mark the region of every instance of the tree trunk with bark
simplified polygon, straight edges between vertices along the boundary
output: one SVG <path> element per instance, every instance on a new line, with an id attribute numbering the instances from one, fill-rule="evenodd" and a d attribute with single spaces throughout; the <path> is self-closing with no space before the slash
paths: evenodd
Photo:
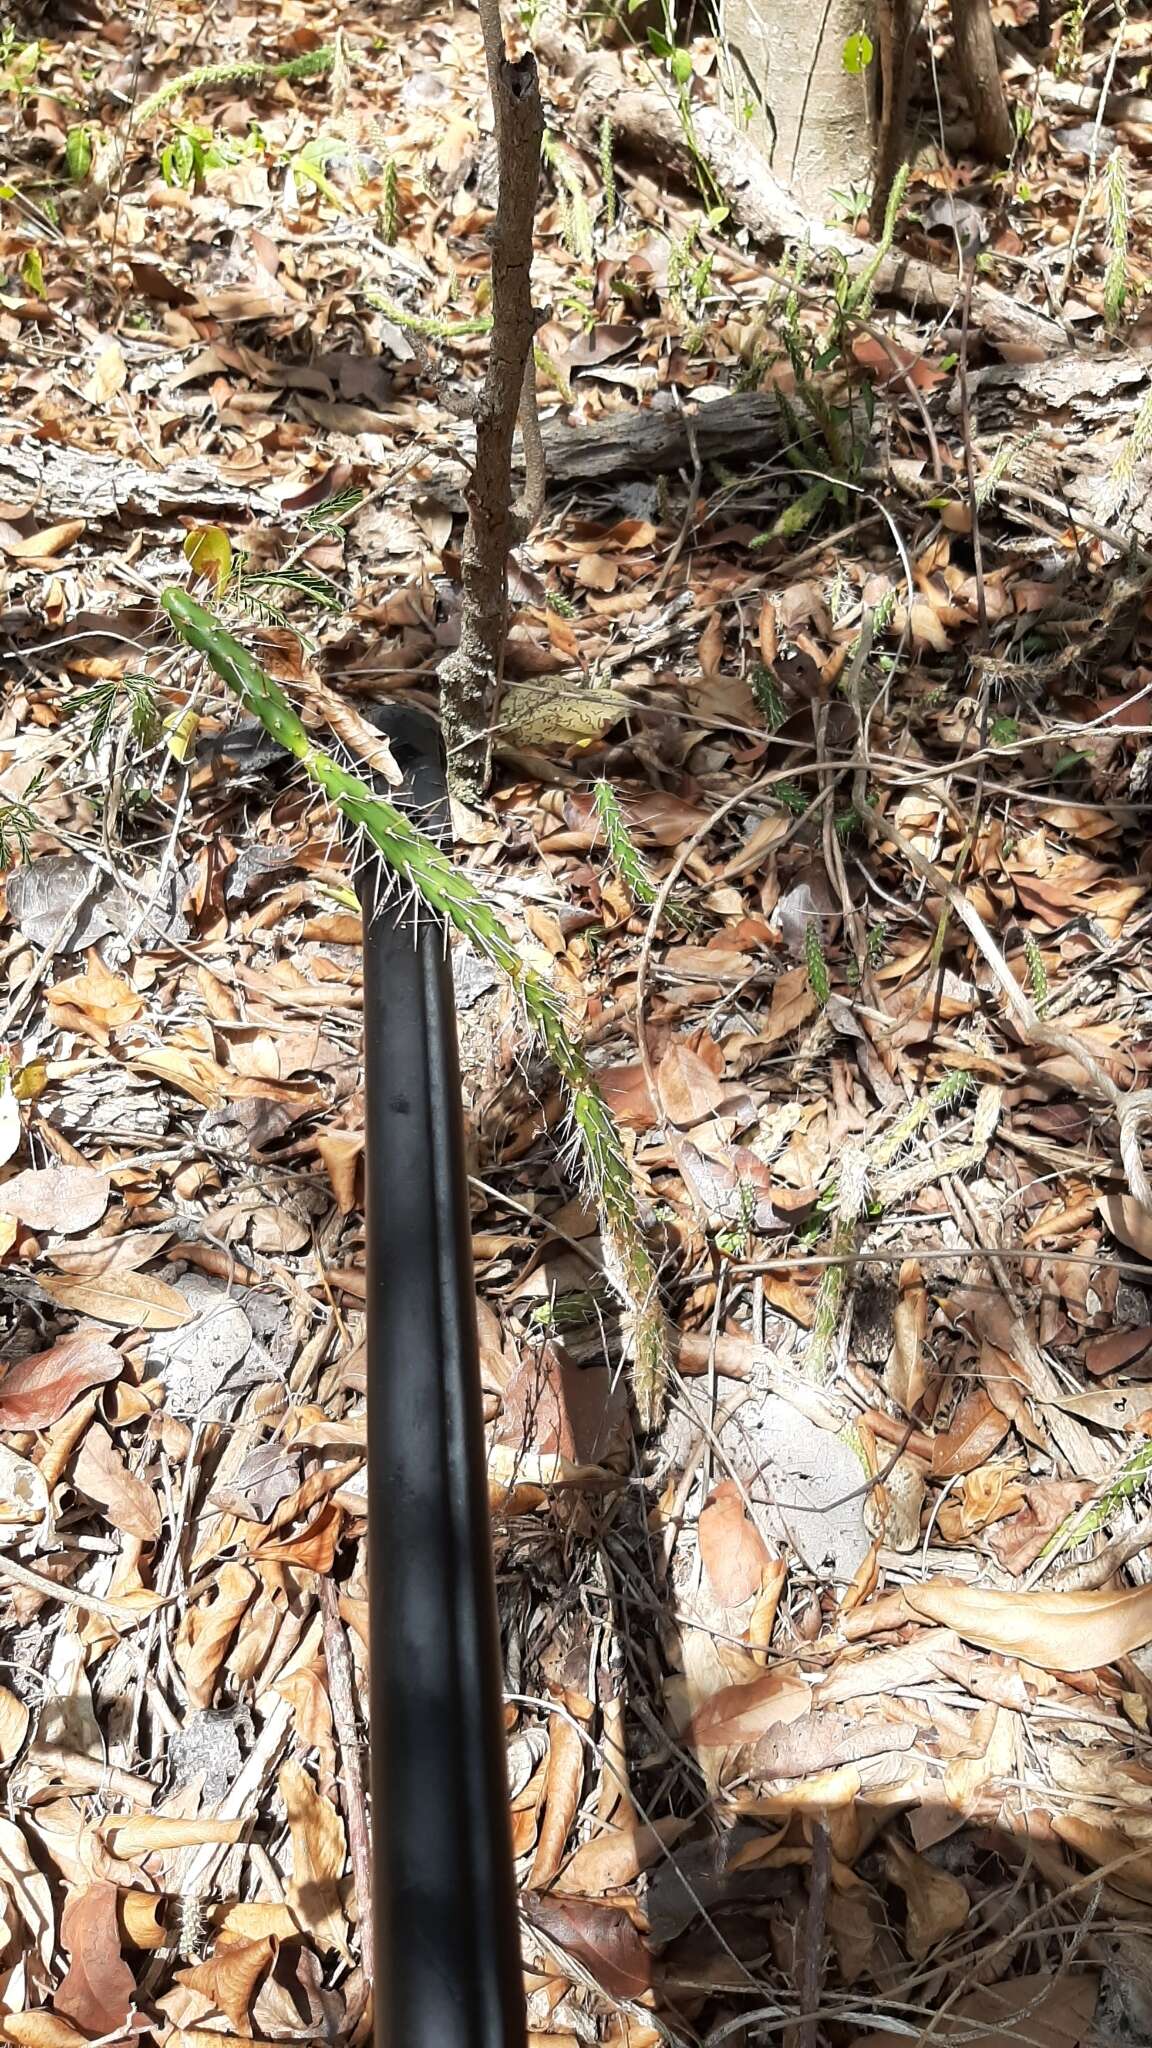
<path id="1" fill-rule="evenodd" d="M 823 0 L 804 7 L 795 0 L 717 0 L 719 35 L 729 54 L 725 95 L 736 122 L 744 122 L 775 176 L 789 188 L 807 212 L 826 220 L 836 209 L 836 196 L 868 188 L 872 173 L 875 135 L 868 73 L 845 69 L 844 46 L 862 28 L 861 0 Z"/>
<path id="2" fill-rule="evenodd" d="M 957 68 L 963 90 L 972 116 L 981 153 L 988 162 L 1001 163 L 1010 157 L 1014 146 L 1014 130 L 999 69 L 995 32 L 988 0 L 952 0 L 951 10 Z"/>

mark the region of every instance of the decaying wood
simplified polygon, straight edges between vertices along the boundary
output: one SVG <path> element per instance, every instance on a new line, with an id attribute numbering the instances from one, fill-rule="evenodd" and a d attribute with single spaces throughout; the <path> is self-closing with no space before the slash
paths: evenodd
<path id="1" fill-rule="evenodd" d="M 530 361 L 535 327 L 530 285 L 535 211 L 544 123 L 536 61 L 530 53 L 513 62 L 505 52 L 498 0 L 486 0 L 481 10 L 499 160 L 499 194 L 492 234 L 492 332 L 485 380 L 476 408 L 476 458 L 467 493 L 468 519 L 461 559 L 462 596 L 459 644 L 440 669 L 441 703 L 451 782 L 457 796 L 476 803 L 486 787 L 491 751 L 490 733 L 499 689 L 508 618 L 507 564 L 518 526 L 512 503 L 511 461 L 515 428 L 525 394 L 525 370 Z M 529 427 L 526 439 L 531 495 L 534 450 Z"/>
<path id="2" fill-rule="evenodd" d="M 26 437 L 0 446 L 0 493 L 8 502 L 49 519 L 83 516 L 94 522 L 130 517 L 153 519 L 180 512 L 228 512 L 234 514 L 256 509 L 275 511 L 275 503 L 245 480 L 231 480 L 206 460 L 179 460 L 164 468 L 152 470 L 129 459 Z"/>
<path id="3" fill-rule="evenodd" d="M 810 250 L 814 259 L 845 262 L 854 272 L 868 268 L 876 256 L 875 246 L 810 217 L 768 168 L 753 142 L 718 108 L 702 105 L 692 111 L 696 149 L 730 208 L 733 223 L 761 245 L 792 241 Z M 657 91 L 636 88 L 616 59 L 601 54 L 574 75 L 575 107 L 572 126 L 586 146 L 595 147 L 603 118 L 608 117 L 618 145 L 693 180 L 694 166 L 675 104 Z M 973 285 L 971 323 L 991 340 L 1043 356 L 1067 351 L 1070 339 L 1064 327 L 980 279 Z M 874 281 L 877 294 L 946 313 L 960 302 L 961 281 L 944 267 L 894 252 L 879 262 Z M 563 46 L 548 36 L 546 49 L 563 61 Z"/>
<path id="4" fill-rule="evenodd" d="M 656 410 L 639 408 L 613 414 L 592 425 L 575 429 L 552 426 L 545 429 L 544 442 L 549 476 L 552 481 L 593 481 L 631 472 L 668 473 L 693 463 L 694 453 L 684 409 Z M 698 404 L 691 413 L 691 433 L 701 460 L 707 463 L 739 452 L 751 457 L 779 450 L 784 429 L 780 408 L 771 392 L 728 395 Z"/>

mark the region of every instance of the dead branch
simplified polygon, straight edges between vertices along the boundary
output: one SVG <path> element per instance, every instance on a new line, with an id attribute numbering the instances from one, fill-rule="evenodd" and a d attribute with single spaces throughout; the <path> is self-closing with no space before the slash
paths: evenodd
<path id="1" fill-rule="evenodd" d="M 513 62 L 505 52 L 498 0 L 484 0 L 481 9 L 499 162 L 499 194 L 492 234 L 492 336 L 484 384 L 476 409 L 476 458 L 467 493 L 468 517 L 462 554 L 462 601 L 459 644 L 441 667 L 442 710 L 451 784 L 458 798 L 475 804 L 484 793 L 490 760 L 490 729 L 500 682 L 508 616 L 507 562 L 518 531 L 512 504 L 511 456 L 535 329 L 530 280 L 543 121 L 536 64 L 530 53 Z"/>

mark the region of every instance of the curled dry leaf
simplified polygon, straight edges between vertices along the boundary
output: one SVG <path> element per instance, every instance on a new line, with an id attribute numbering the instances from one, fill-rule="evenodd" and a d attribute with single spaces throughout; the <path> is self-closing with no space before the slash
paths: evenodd
<path id="1" fill-rule="evenodd" d="M 656 1079 L 661 1106 L 670 1122 L 685 1129 L 698 1124 L 717 1110 L 723 1101 L 725 1093 L 723 1084 L 700 1056 L 678 1040 L 673 1040 L 659 1063 Z"/>
<path id="2" fill-rule="evenodd" d="M 1060 1838 L 1066 1842 L 1093 1868 L 1115 1865 L 1120 1867 L 1108 1871 L 1107 1883 L 1116 1890 L 1146 1904 L 1152 1904 L 1152 1845 L 1133 1842 L 1121 1829 L 1091 1823 L 1076 1814 L 1053 1814 L 1053 1826 Z"/>
<path id="3" fill-rule="evenodd" d="M 217 1574 L 211 1599 L 190 1605 L 183 1619 L 177 1641 L 176 1658 L 193 1706 L 203 1708 L 210 1707 L 220 1667 L 236 1627 L 257 1590 L 257 1581 L 252 1573 L 234 1561 L 228 1561 Z"/>
<path id="4" fill-rule="evenodd" d="M 1053 1671 L 1077 1672 L 1106 1666 L 1152 1641 L 1152 1586 L 1120 1591 L 1046 1592 L 1004 1592 L 968 1585 L 953 1585 L 938 1579 L 902 1588 L 907 1605 L 917 1614 L 957 1633 L 968 1641 Z"/>
<path id="5" fill-rule="evenodd" d="M 102 1217 L 107 1206 L 110 1184 L 109 1175 L 85 1167 L 59 1164 L 41 1169 L 30 1169 L 17 1174 L 0 1185 L 0 1213 L 16 1216 L 28 1229 L 71 1233 L 92 1228 Z"/>
<path id="6" fill-rule="evenodd" d="M 27 1945 L 35 1952 L 47 1972 L 52 1968 L 55 1946 L 55 1916 L 50 1886 L 33 1859 L 23 1832 L 12 1820 L 0 1819 L 0 1883 L 27 1930 L 29 1940 Z"/>
<path id="7" fill-rule="evenodd" d="M 150 1854 L 205 1845 L 230 1844 L 241 1838 L 245 1825 L 243 1819 L 189 1818 L 159 1814 L 145 1814 L 133 1816 L 107 1816 L 95 1825 L 103 1846 L 120 1862 L 133 1863 Z"/>
<path id="8" fill-rule="evenodd" d="M 727 1480 L 715 1489 L 699 1518 L 698 1539 L 703 1566 L 717 1600 L 725 1607 L 740 1607 L 760 1590 L 762 1574 L 772 1560 L 759 1532 L 747 1515 L 739 1490 L 733 1481 Z"/>
<path id="9" fill-rule="evenodd" d="M 970 1472 L 987 1462 L 1009 1431 L 1010 1423 L 982 1389 L 974 1389 L 962 1400 L 948 1431 L 936 1435 L 933 1445 L 933 1472 L 936 1477 L 954 1477 Z"/>
<path id="10" fill-rule="evenodd" d="M 19 1752 L 26 1737 L 30 1720 L 30 1709 L 7 1688 L 0 1685 L 0 1763 L 9 1764 Z"/>
<path id="11" fill-rule="evenodd" d="M 81 1333 L 63 1338 L 49 1350 L 36 1353 L 12 1365 L 0 1381 L 0 1429 L 38 1429 L 50 1427 L 88 1390 L 118 1377 L 123 1369 L 122 1355 L 104 1340 Z"/>
<path id="12" fill-rule="evenodd" d="M 585 1746 L 581 1732 L 564 1714 L 550 1716 L 548 1765 L 545 1789 L 545 1809 L 528 1883 L 529 1889 L 538 1889 L 548 1884 L 560 1868 L 571 1827 L 579 1808 L 584 1778 Z"/>
<path id="13" fill-rule="evenodd" d="M 217 2010 L 224 2015 L 238 2034 L 251 2034 L 249 2007 L 260 1979 L 273 1960 L 277 1944 L 269 1937 L 219 1944 L 214 1954 L 195 1966 L 177 1971 L 175 1975 L 178 1983 L 209 1998 Z"/>
<path id="14" fill-rule="evenodd" d="M 3 2022 L 4 2034 L 20 2048 L 88 2048 L 89 2037 L 62 2018 L 45 2010 L 29 2010 L 21 2013 L 5 2013 Z"/>
<path id="15" fill-rule="evenodd" d="M 100 1882 L 71 1893 L 65 1905 L 61 1922 L 61 1942 L 70 1955 L 69 1968 L 53 2000 L 56 2010 L 92 2035 L 114 2034 L 125 2027 L 135 1988 L 134 1975 L 121 1955 L 117 1910 L 117 1889 L 112 1883 Z"/>

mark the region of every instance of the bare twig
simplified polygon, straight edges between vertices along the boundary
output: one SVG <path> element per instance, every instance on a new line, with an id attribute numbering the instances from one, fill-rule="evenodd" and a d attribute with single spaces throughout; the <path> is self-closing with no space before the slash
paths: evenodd
<path id="1" fill-rule="evenodd" d="M 511 497 L 511 458 L 517 415 L 526 422 L 525 449 L 529 502 L 532 496 L 534 447 L 526 380 L 535 326 L 530 283 L 534 220 L 543 126 L 537 67 L 530 53 L 512 62 L 505 52 L 498 0 L 482 0 L 481 10 L 499 163 L 499 195 L 492 235 L 492 334 L 486 375 L 476 411 L 476 459 L 468 490 L 469 514 L 462 555 L 462 600 L 459 644 L 441 668 L 442 704 L 451 785 L 457 798 L 475 804 L 484 793 L 490 762 L 490 729 L 500 684 L 508 615 L 507 562 L 518 529 Z"/>

